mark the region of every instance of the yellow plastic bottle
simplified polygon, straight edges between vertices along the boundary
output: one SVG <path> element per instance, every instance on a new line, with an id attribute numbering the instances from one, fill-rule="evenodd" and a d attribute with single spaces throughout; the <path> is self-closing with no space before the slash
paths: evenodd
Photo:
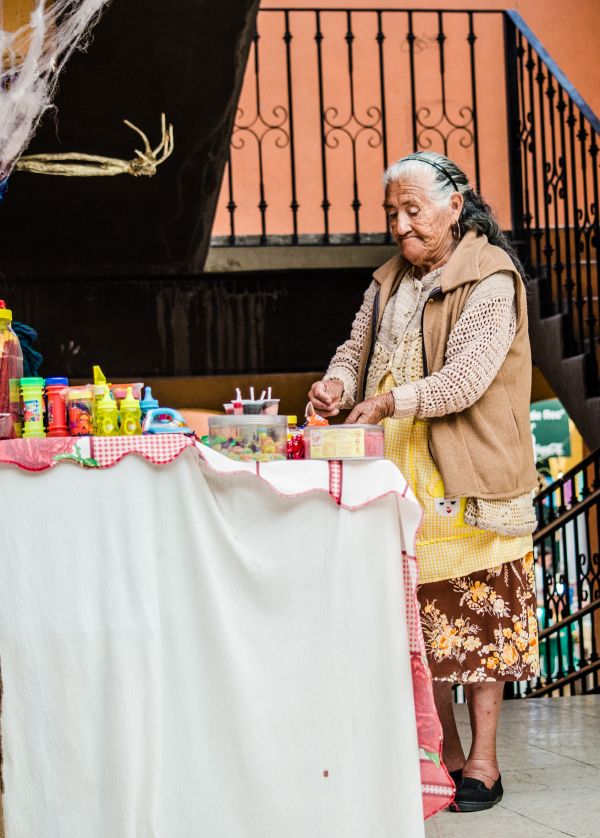
<path id="1" fill-rule="evenodd" d="M 93 365 L 93 377 L 94 381 L 93 390 L 94 397 L 93 408 L 93 422 L 94 434 L 98 434 L 97 427 L 97 408 L 104 395 L 105 390 L 104 389 L 107 385 L 106 378 L 99 365 Z"/>
<path id="2" fill-rule="evenodd" d="M 126 436 L 133 435 L 142 435 L 141 420 L 141 410 L 139 401 L 133 397 L 132 388 L 128 386 L 126 396 L 121 402 L 120 408 L 121 414 L 121 426 L 120 430 L 121 434 Z"/>
<path id="3" fill-rule="evenodd" d="M 103 396 L 96 405 L 95 428 L 96 435 L 101 436 L 114 436 L 118 435 L 118 408 L 115 400 L 111 397 L 109 387 L 105 385 Z"/>

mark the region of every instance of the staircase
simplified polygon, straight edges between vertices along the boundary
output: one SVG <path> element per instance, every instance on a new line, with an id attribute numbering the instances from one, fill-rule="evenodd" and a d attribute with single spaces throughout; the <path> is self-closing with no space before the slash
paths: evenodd
<path id="1" fill-rule="evenodd" d="M 576 424 L 590 450 L 600 446 L 600 351 L 598 273 L 597 253 L 600 240 L 600 212 L 598 184 L 598 139 L 600 120 L 574 88 L 518 14 L 505 12 L 505 36 L 513 233 L 531 277 L 530 310 L 530 328 L 533 358 Z"/>
<path id="2" fill-rule="evenodd" d="M 538 595 L 539 644 L 541 667 L 540 676 L 526 684 L 507 684 L 505 690 L 506 698 L 529 698 L 569 694 L 599 693 L 600 689 L 600 450 L 596 450 L 575 467 L 538 494 L 535 500 L 538 528 L 534 536 L 536 583 Z"/>
<path id="3" fill-rule="evenodd" d="M 544 316 L 540 299 L 543 292 L 543 280 L 531 279 L 529 285 L 529 323 L 533 360 L 553 389 L 582 435 L 589 449 L 600 447 L 600 396 L 590 395 L 590 392 L 596 392 L 590 379 L 589 368 L 589 349 L 569 355 L 569 346 L 565 333 L 565 316 L 560 313 Z"/>

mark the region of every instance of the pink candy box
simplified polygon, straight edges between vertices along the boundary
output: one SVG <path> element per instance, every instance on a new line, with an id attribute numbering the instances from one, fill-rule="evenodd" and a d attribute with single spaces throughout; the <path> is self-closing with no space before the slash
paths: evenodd
<path id="1" fill-rule="evenodd" d="M 110 384 L 110 389 L 115 399 L 119 402 L 126 397 L 128 387 L 132 387 L 132 394 L 134 399 L 141 400 L 142 396 L 143 383 L 139 382 L 135 383 L 122 383 Z"/>

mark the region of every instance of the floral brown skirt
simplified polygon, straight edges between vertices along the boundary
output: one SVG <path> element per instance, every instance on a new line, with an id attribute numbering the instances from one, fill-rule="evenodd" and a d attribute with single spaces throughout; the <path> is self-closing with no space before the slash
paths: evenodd
<path id="1" fill-rule="evenodd" d="M 429 664 L 434 679 L 459 684 L 493 680 L 510 681 L 528 680 L 539 674 L 538 632 L 533 554 L 529 552 L 524 558 L 465 576 L 422 585 L 417 592 L 421 614 L 421 621 Z"/>

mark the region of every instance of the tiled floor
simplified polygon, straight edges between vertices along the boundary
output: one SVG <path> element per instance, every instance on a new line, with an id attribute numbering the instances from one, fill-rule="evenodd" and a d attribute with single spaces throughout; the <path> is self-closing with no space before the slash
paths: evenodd
<path id="1" fill-rule="evenodd" d="M 504 800 L 489 812 L 465 814 L 442 812 L 426 823 L 426 838 L 558 838 L 565 835 L 574 838 L 600 838 L 600 695 L 504 702 L 498 738 L 499 756 L 504 788 Z M 457 707 L 457 718 L 464 745 L 468 746 L 470 737 L 467 709 L 464 704 Z"/>

